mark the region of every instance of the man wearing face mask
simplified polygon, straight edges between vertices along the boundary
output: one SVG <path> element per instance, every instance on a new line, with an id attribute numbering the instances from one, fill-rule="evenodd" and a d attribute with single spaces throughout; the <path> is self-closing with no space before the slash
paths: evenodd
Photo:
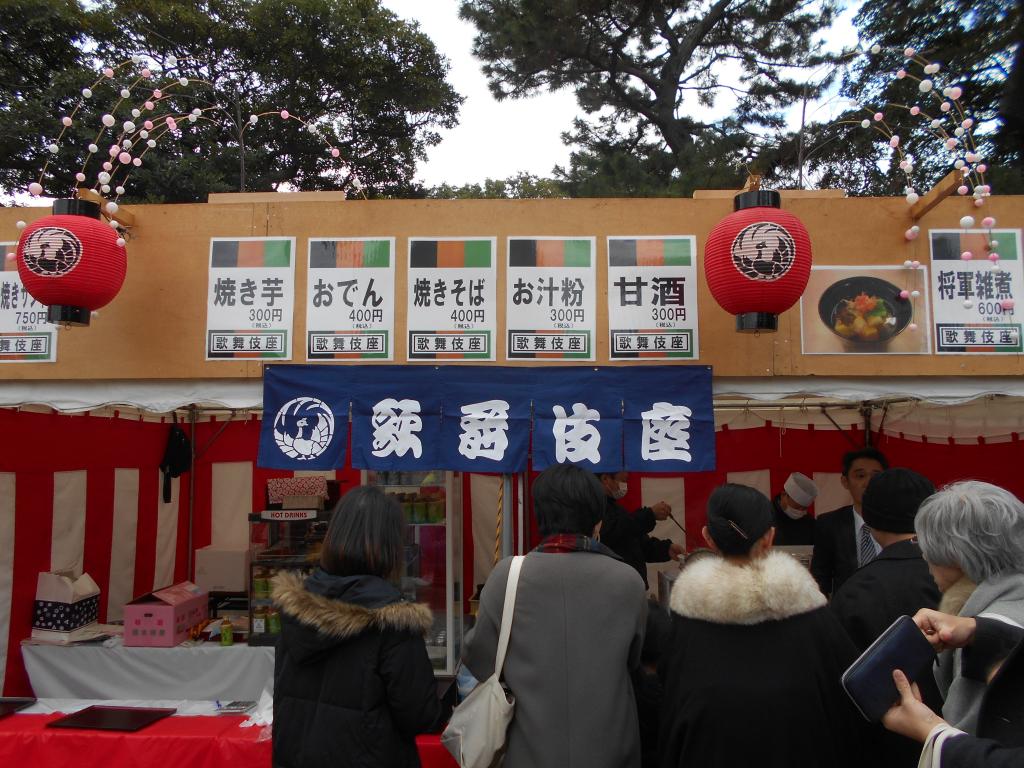
<path id="1" fill-rule="evenodd" d="M 602 473 L 597 475 L 605 491 L 606 503 L 602 518 L 602 525 L 600 535 L 601 542 L 611 549 L 639 573 L 647 587 L 647 562 L 665 562 L 676 558 L 685 551 L 683 546 L 666 539 L 658 539 L 649 535 L 657 521 L 666 520 L 672 509 L 665 501 L 659 501 L 651 507 L 642 507 L 631 514 L 618 503 L 626 494 L 628 489 L 628 473 L 623 471 L 615 473 Z"/>
<path id="2" fill-rule="evenodd" d="M 808 513 L 808 507 L 812 504 L 818 493 L 817 485 L 803 473 L 794 472 L 787 478 L 782 491 L 772 499 L 774 525 L 776 532 L 774 543 L 778 545 L 812 545 L 814 541 L 814 520 Z"/>

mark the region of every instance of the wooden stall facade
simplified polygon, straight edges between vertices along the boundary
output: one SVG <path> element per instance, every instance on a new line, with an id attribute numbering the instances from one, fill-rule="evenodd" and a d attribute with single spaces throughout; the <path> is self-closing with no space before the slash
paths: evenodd
<path id="1" fill-rule="evenodd" d="M 9 380 L 110 380 L 260 378 L 261 361 L 207 361 L 203 358 L 210 237 L 288 236 L 296 238 L 296 292 L 292 362 L 304 363 L 306 258 L 309 237 L 395 237 L 396 363 L 405 363 L 406 268 L 409 237 L 496 237 L 499 305 L 505 299 L 504 261 L 508 236 L 581 236 L 596 238 L 598 331 L 595 364 L 643 364 L 608 361 L 606 237 L 695 235 L 700 264 L 708 231 L 731 210 L 731 192 L 698 192 L 693 199 L 460 200 L 454 201 L 419 200 L 376 201 L 346 200 L 332 193 L 216 195 L 206 204 L 126 206 L 135 218 L 128 246 L 128 276 L 120 294 L 86 329 L 62 329 L 57 363 L 4 365 L 0 376 Z M 938 356 L 934 355 L 802 355 L 798 306 L 781 315 L 778 334 L 747 335 L 735 333 L 733 321 L 711 298 L 700 266 L 699 305 L 700 339 L 698 364 L 713 366 L 716 377 L 826 376 L 886 377 L 917 376 L 1010 376 L 1024 373 L 1021 355 Z M 836 191 L 782 193 L 783 207 L 801 217 L 812 237 L 815 265 L 896 266 L 911 258 L 929 264 L 928 229 L 956 229 L 963 214 L 995 216 L 1000 229 L 1024 226 L 1024 197 L 992 197 L 978 210 L 963 198 L 947 198 L 918 220 L 922 236 L 908 243 L 903 234 L 914 222 L 903 198 L 849 198 Z M 45 216 L 48 209 L 0 209 L 0 240 L 17 240 L 16 220 Z M 498 340 L 504 336 L 504 312 L 498 311 Z M 496 364 L 504 363 L 504 345 L 499 341 Z"/>

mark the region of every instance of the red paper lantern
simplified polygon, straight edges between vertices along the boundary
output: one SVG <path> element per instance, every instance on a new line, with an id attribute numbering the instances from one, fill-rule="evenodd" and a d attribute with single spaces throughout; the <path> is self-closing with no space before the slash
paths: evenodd
<path id="1" fill-rule="evenodd" d="M 116 296 L 124 281 L 126 269 L 126 249 L 117 243 L 119 236 L 113 229 L 100 221 L 100 208 L 97 203 L 81 200 L 56 200 L 53 207 L 53 214 L 32 223 L 24 229 L 17 245 L 17 263 L 19 274 L 28 293 L 39 302 L 48 306 L 48 320 L 54 323 L 89 326 L 91 312 L 106 305 Z"/>
<path id="2" fill-rule="evenodd" d="M 734 199 L 734 212 L 719 222 L 709 234 L 705 249 L 704 268 L 710 291 L 718 303 L 728 312 L 736 316 L 736 330 L 742 332 L 777 331 L 778 315 L 791 307 L 799 298 L 808 283 L 812 258 L 810 239 L 804 226 L 795 215 L 780 209 L 781 197 L 777 191 L 759 191 L 740 193 Z"/>

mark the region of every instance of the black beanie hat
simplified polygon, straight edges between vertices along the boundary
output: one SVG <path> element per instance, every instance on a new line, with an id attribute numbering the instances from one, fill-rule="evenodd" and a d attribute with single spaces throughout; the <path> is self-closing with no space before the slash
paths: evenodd
<path id="1" fill-rule="evenodd" d="M 936 492 L 932 482 L 914 471 L 904 468 L 893 468 L 874 475 L 871 479 L 864 493 L 862 501 L 862 516 L 865 523 L 871 528 L 879 531 L 893 533 L 914 533 L 914 519 L 922 502 Z"/>

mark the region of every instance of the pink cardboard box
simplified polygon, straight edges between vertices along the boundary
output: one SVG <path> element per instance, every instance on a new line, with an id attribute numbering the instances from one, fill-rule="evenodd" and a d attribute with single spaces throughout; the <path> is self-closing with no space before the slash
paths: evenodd
<path id="1" fill-rule="evenodd" d="M 190 628 L 208 618 L 208 593 L 190 582 L 183 582 L 140 597 L 126 604 L 124 608 L 124 646 L 173 647 L 188 639 Z"/>

